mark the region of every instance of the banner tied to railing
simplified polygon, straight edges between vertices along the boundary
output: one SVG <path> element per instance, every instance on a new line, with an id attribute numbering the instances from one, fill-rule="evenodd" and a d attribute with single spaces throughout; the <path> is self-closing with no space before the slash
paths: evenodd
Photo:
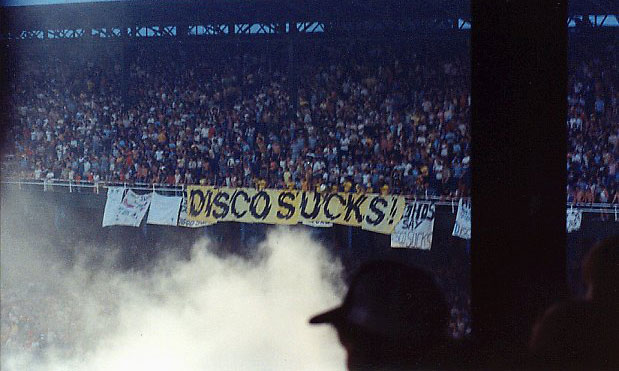
<path id="1" fill-rule="evenodd" d="M 108 196 L 104 212 L 102 227 L 117 225 L 122 226 L 129 226 L 138 227 L 141 223 L 151 203 L 152 193 L 145 194 L 141 195 L 137 194 L 131 190 L 127 190 L 125 194 L 123 188 L 114 188 L 110 187 L 108 190 Z"/>
<path id="2" fill-rule="evenodd" d="M 460 199 L 459 201 L 455 224 L 452 234 L 453 236 L 469 240 L 471 239 L 471 209 L 470 200 L 466 200 Z"/>
<path id="3" fill-rule="evenodd" d="M 326 194 L 306 191 L 240 188 L 219 188 L 207 186 L 187 186 L 187 220 L 211 224 L 229 221 L 248 223 L 282 224 L 313 223 L 330 223 L 360 227 L 367 230 L 389 235 L 401 218 L 405 207 L 405 200 L 403 196 L 391 195 L 339 193 Z"/>
<path id="4" fill-rule="evenodd" d="M 153 192 L 150 208 L 148 212 L 147 223 L 149 224 L 160 225 L 177 226 L 179 217 L 179 211 L 183 197 L 177 196 L 166 196 Z"/>
<path id="5" fill-rule="evenodd" d="M 582 211 L 581 211 L 577 209 L 570 208 L 572 209 L 567 209 L 566 222 L 566 229 L 568 233 L 574 232 L 579 230 L 581 226 L 582 220 Z"/>
<path id="6" fill-rule="evenodd" d="M 433 230 L 436 210 L 436 204 L 432 202 L 414 202 L 407 205 L 404 211 L 403 216 L 391 236 L 391 247 L 396 248 L 413 248 L 425 250 L 430 250 L 432 245 Z"/>

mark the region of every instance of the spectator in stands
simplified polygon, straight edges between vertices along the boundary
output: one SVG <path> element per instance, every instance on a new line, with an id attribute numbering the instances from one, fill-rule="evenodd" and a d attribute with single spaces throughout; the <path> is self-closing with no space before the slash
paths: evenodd
<path id="1" fill-rule="evenodd" d="M 583 266 L 583 273 L 587 289 L 586 299 L 557 304 L 549 309 L 534 329 L 530 347 L 536 366 L 555 369 L 598 369 L 602 370 L 619 369 L 619 300 L 619 234 L 600 243 L 590 251 Z"/>
<path id="2" fill-rule="evenodd" d="M 311 324 L 327 323 L 333 325 L 337 331 L 341 343 L 347 352 L 347 365 L 350 370 L 390 370 L 446 368 L 457 365 L 448 361 L 454 361 L 458 353 L 455 348 L 449 346 L 447 327 L 449 314 L 447 305 L 440 290 L 431 275 L 419 269 L 393 262 L 380 261 L 368 263 L 362 267 L 354 278 L 342 305 L 310 319 Z"/>

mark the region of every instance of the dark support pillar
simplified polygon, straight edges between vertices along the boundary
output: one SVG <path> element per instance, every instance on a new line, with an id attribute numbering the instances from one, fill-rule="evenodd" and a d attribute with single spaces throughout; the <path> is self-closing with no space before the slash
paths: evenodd
<path id="1" fill-rule="evenodd" d="M 515 364 L 524 354 L 534 320 L 549 304 L 564 297 L 566 290 L 565 250 L 566 246 L 565 217 L 566 153 L 567 9 L 566 0 L 547 2 L 534 1 L 478 0 L 472 2 L 472 150 L 472 217 L 472 295 L 474 330 L 484 359 L 494 365 Z"/>
<path id="2" fill-rule="evenodd" d="M 289 32 L 288 36 L 289 40 L 288 51 L 288 71 L 289 91 L 290 101 L 292 105 L 293 115 L 295 115 L 298 107 L 298 89 L 299 85 L 298 70 L 297 41 L 298 32 L 296 22 L 290 22 L 289 27 Z"/>

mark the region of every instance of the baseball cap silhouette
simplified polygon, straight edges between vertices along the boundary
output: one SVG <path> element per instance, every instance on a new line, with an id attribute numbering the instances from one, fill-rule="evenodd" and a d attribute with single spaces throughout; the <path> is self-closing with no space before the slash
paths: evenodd
<path id="1" fill-rule="evenodd" d="M 310 318 L 310 324 L 328 323 L 338 328 L 353 326 L 374 334 L 391 338 L 404 338 L 431 336 L 442 336 L 448 323 L 448 312 L 447 305 L 439 288 L 431 275 L 423 270 L 400 263 L 388 261 L 376 261 L 363 265 L 353 279 L 348 292 L 343 302 L 340 306 Z"/>

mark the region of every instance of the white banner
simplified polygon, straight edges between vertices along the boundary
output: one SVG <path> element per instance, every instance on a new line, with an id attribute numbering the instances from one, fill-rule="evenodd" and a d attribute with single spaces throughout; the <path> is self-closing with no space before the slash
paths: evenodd
<path id="1" fill-rule="evenodd" d="M 110 226 L 114 224 L 115 219 L 122 201 L 125 188 L 121 187 L 109 187 L 108 189 L 107 196 L 102 223 L 102 227 Z"/>
<path id="2" fill-rule="evenodd" d="M 187 206 L 187 200 L 183 196 L 181 204 L 181 210 L 178 219 L 177 225 L 182 227 L 195 228 L 203 227 L 211 225 L 216 223 L 205 222 L 190 220 L 188 219 Z"/>
<path id="3" fill-rule="evenodd" d="M 572 208 L 567 210 L 566 224 L 566 228 L 568 233 L 576 231 L 580 229 L 582 220 L 582 211 L 575 209 Z"/>
<path id="4" fill-rule="evenodd" d="M 452 234 L 454 236 L 465 239 L 471 239 L 471 208 L 470 201 L 465 201 L 461 198 L 459 201 L 455 224 Z"/>
<path id="5" fill-rule="evenodd" d="M 139 226 L 147 211 L 151 201 L 152 193 L 141 195 L 139 195 L 130 190 L 126 192 L 126 193 L 122 201 L 118 206 L 116 210 L 113 210 L 114 215 L 112 216 L 111 225 L 120 225 L 137 227 Z"/>
<path id="6" fill-rule="evenodd" d="M 153 195 L 147 219 L 148 224 L 164 225 L 177 226 L 179 214 L 179 210 L 181 206 L 182 197 L 176 196 L 164 196 L 153 192 Z"/>
<path id="7" fill-rule="evenodd" d="M 416 248 L 426 250 L 431 249 L 436 205 L 433 203 L 426 203 L 415 202 L 410 204 L 406 205 L 403 215 L 400 221 L 396 226 L 394 231 L 391 235 L 391 247 L 398 248 Z"/>

